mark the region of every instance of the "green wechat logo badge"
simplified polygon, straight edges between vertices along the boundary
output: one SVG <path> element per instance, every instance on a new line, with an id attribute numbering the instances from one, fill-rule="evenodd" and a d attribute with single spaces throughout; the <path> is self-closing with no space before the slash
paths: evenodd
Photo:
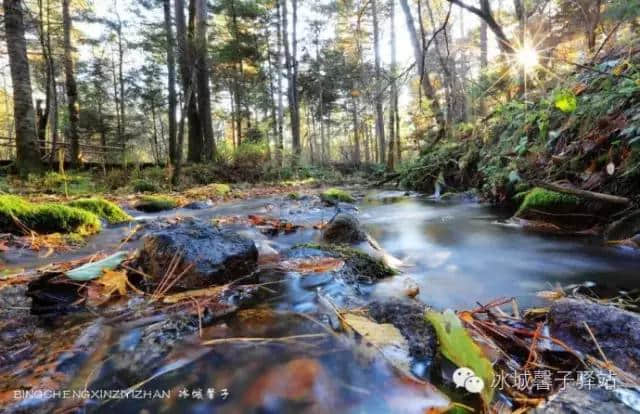
<path id="1" fill-rule="evenodd" d="M 484 388 L 484 381 L 480 377 L 476 376 L 474 372 L 471 369 L 464 367 L 457 369 L 454 373 L 452 378 L 457 388 L 465 388 L 468 392 L 473 393 L 480 393 Z"/>

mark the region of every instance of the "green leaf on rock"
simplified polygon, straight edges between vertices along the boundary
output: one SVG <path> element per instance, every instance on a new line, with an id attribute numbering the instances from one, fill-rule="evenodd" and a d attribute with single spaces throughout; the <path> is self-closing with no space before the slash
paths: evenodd
<path id="1" fill-rule="evenodd" d="M 95 279 L 102 275 L 104 269 L 112 270 L 121 264 L 128 256 L 128 252 L 117 252 L 117 253 L 98 261 L 86 264 L 72 270 L 66 272 L 65 275 L 71 279 L 77 281 L 87 281 Z"/>
<path id="2" fill-rule="evenodd" d="M 494 378 L 494 373 L 492 364 L 484 355 L 481 349 L 473 340 L 455 313 L 451 310 L 447 310 L 442 313 L 430 311 L 426 312 L 426 318 L 433 326 L 437 334 L 441 352 L 448 359 L 459 367 L 465 367 L 470 369 L 479 377 L 484 381 L 485 385 L 481 395 L 484 402 L 488 405 L 493 399 L 494 390 L 491 386 Z"/>

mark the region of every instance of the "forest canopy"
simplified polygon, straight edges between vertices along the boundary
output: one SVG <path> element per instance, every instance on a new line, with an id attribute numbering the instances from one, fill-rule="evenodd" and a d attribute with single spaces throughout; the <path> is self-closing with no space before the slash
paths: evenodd
<path id="1" fill-rule="evenodd" d="M 363 0 L 309 2 L 300 0 L 115 0 L 106 2 L 85 0 L 4 0 L 3 7 L 5 48 L 3 79 L 0 88 L 0 159 L 14 160 L 21 173 L 58 165 L 61 157 L 76 168 L 83 163 L 124 164 L 153 163 L 174 168 L 176 183 L 182 163 L 274 169 L 290 166 L 338 163 L 378 165 L 387 170 L 400 168 L 443 139 L 464 137 L 468 130 L 477 138 L 485 121 L 516 102 L 527 104 L 552 89 L 555 108 L 572 114 L 577 104 L 565 75 L 596 65 L 615 50 L 631 52 L 637 43 L 639 0 L 520 0 L 493 2 L 486 0 Z"/>

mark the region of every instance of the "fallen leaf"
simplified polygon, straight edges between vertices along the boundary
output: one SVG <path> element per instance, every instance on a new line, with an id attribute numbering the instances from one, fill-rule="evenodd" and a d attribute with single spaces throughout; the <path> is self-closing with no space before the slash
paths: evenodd
<path id="1" fill-rule="evenodd" d="M 380 324 L 363 316 L 350 313 L 341 314 L 343 322 L 349 328 L 361 336 L 392 365 L 397 368 L 406 373 L 410 372 L 410 366 L 411 358 L 409 354 L 409 345 L 406 339 L 394 325 L 388 323 Z M 373 357 L 380 356 L 374 354 Z M 355 344 L 359 343 L 356 339 Z"/>
<path id="2" fill-rule="evenodd" d="M 103 274 L 96 282 L 103 286 L 102 292 L 104 296 L 109 297 L 116 292 L 121 296 L 126 296 L 127 294 L 128 277 L 124 271 L 115 271 L 106 269 L 108 270 L 104 270 Z"/>
<path id="3" fill-rule="evenodd" d="M 444 356 L 459 367 L 463 367 L 471 369 L 475 375 L 479 377 L 483 380 L 485 385 L 481 395 L 484 403 L 488 406 L 493 399 L 494 389 L 490 386 L 494 379 L 494 374 L 493 367 L 490 361 L 486 358 L 481 349 L 473 340 L 460 320 L 453 311 L 447 310 L 442 313 L 430 311 L 427 312 L 426 318 L 432 325 L 436 331 L 441 351 Z"/>
<path id="4" fill-rule="evenodd" d="M 281 262 L 281 266 L 288 270 L 304 274 L 309 273 L 321 273 L 339 270 L 342 269 L 345 263 L 341 259 L 329 257 L 310 257 L 312 258 L 294 259 Z"/>

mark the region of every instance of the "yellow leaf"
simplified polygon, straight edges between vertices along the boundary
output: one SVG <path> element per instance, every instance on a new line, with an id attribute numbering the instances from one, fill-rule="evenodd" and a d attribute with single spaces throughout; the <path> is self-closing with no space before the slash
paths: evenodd
<path id="1" fill-rule="evenodd" d="M 107 297 L 111 296 L 113 293 L 118 292 L 122 296 L 127 296 L 127 291 L 128 277 L 124 271 L 104 270 L 102 276 L 96 281 L 103 286 L 102 290 L 102 294 Z"/>

